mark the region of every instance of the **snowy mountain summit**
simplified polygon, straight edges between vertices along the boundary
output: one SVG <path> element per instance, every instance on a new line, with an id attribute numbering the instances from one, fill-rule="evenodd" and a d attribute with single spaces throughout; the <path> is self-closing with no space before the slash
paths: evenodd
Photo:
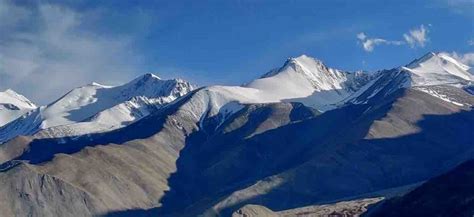
<path id="1" fill-rule="evenodd" d="M 0 127 L 15 119 L 19 117 L 28 111 L 36 108 L 36 105 L 32 103 L 32 102 L 22 95 L 21 95 L 10 89 L 5 90 L 7 91 L 0 92 Z"/>
<path id="2" fill-rule="evenodd" d="M 474 76 L 468 72 L 470 68 L 445 53 L 436 53 L 430 52 L 422 57 L 410 63 L 401 69 L 410 73 L 411 79 L 411 86 L 425 86 L 445 84 L 465 84 L 474 81 Z"/>
<path id="3" fill-rule="evenodd" d="M 0 128 L 0 142 L 4 142 L 19 135 L 35 135 L 35 137 L 50 137 L 55 138 L 86 135 L 92 133 L 105 132 L 126 126 L 154 112 L 189 92 L 193 92 L 189 100 L 181 108 L 202 119 L 217 117 L 221 122 L 247 104 L 256 104 L 286 102 L 298 102 L 322 112 L 350 104 L 361 104 L 366 103 L 376 96 L 383 97 L 402 88 L 414 88 L 457 105 L 466 105 L 451 98 L 448 90 L 440 86 L 464 87 L 473 84 L 473 76 L 468 72 L 470 68 L 445 53 L 429 53 L 406 65 L 394 69 L 375 72 L 349 72 L 328 67 L 320 60 L 304 55 L 288 59 L 280 68 L 270 71 L 259 78 L 241 86 L 209 86 L 193 91 L 193 87 L 188 82 L 178 79 L 164 80 L 153 74 L 145 74 L 123 85 L 117 86 L 107 86 L 95 83 L 73 89 L 62 97 L 48 105 L 37 108 L 25 98 L 10 91 L 3 93 L 3 104 L 2 124 L 9 123 Z M 9 103 L 12 99 L 17 99 L 17 103 Z M 30 111 L 18 118 L 25 111 Z M 16 107 L 25 109 L 16 110 Z"/>
<path id="4" fill-rule="evenodd" d="M 266 74 L 262 77 L 246 85 L 246 87 L 254 88 L 260 90 L 265 95 L 275 95 L 282 100 L 289 100 L 300 101 L 319 110 L 324 111 L 333 108 L 335 104 L 339 103 L 348 97 L 357 90 L 368 82 L 372 78 L 369 74 L 361 72 L 348 72 L 327 67 L 321 61 L 314 58 L 303 55 L 295 58 L 291 58 L 279 69 Z"/>
<path id="5" fill-rule="evenodd" d="M 193 89 L 193 86 L 187 82 L 180 79 L 162 80 L 158 76 L 151 74 L 145 74 L 123 85 L 117 86 L 107 86 L 94 83 L 74 89 L 49 105 L 39 107 L 10 123 L 0 128 L 0 141 L 4 142 L 18 135 L 31 135 L 41 130 L 45 130 L 42 135 L 52 137 L 77 136 L 95 132 L 101 132 L 116 129 L 127 125 L 149 114 L 159 108 L 186 94 Z"/>
<path id="6" fill-rule="evenodd" d="M 298 76 L 310 83 L 313 89 L 317 91 L 330 90 L 339 90 L 346 89 L 344 90 L 356 89 L 361 86 L 358 82 L 362 81 L 364 76 L 362 72 L 355 73 L 351 73 L 340 70 L 327 67 L 322 61 L 305 55 L 294 58 L 289 58 L 284 65 L 280 68 L 264 75 L 253 83 L 261 82 L 266 78 L 276 78 L 282 76 L 287 76 L 287 78 L 294 78 L 288 80 L 294 80 Z"/>
<path id="7" fill-rule="evenodd" d="M 383 70 L 376 73 L 376 78 L 371 81 L 352 96 L 351 103 L 359 104 L 366 102 L 377 95 L 382 96 L 386 96 L 393 92 L 403 88 L 413 88 L 458 105 L 462 104 L 449 99 L 451 94 L 449 89 L 456 88 L 464 88 L 472 85 L 474 81 L 474 77 L 468 71 L 470 68 L 446 53 L 436 53 L 430 52 L 404 66 L 388 70 Z"/>

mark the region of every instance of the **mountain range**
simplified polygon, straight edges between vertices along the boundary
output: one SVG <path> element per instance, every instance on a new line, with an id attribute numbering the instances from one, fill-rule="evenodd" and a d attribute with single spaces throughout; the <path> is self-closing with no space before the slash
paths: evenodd
<path id="1" fill-rule="evenodd" d="M 321 61 L 304 55 L 289 59 L 281 66 L 248 83 L 238 86 L 215 86 L 197 87 L 180 79 L 163 80 L 152 74 L 146 74 L 120 86 L 106 86 L 95 83 L 76 88 L 50 104 L 38 107 L 11 89 L 0 93 L 0 185 L 0 212 L 8 216 L 262 216 L 295 216 L 303 214 L 327 215 L 334 214 L 358 215 L 363 213 L 377 215 L 396 206 L 401 201 L 407 204 L 411 193 L 423 187 L 422 183 L 450 170 L 474 157 L 474 111 L 474 78 L 469 67 L 445 53 L 429 53 L 403 66 L 374 72 L 349 72 L 328 67 Z M 380 204 L 380 211 L 370 212 L 369 205 Z"/>

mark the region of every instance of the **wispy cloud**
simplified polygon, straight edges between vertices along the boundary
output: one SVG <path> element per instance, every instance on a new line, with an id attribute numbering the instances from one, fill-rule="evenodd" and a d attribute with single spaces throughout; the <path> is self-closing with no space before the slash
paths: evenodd
<path id="1" fill-rule="evenodd" d="M 412 48 L 419 47 L 424 47 L 429 40 L 428 35 L 428 30 L 423 24 L 419 28 L 415 28 L 403 34 L 403 40 L 389 40 L 381 38 L 370 38 L 363 32 L 357 34 L 358 43 L 360 43 L 365 51 L 372 52 L 376 46 L 381 45 L 393 45 L 397 46 L 404 45 L 408 45 Z"/>
<path id="2" fill-rule="evenodd" d="M 428 31 L 423 24 L 418 28 L 416 28 L 411 30 L 407 33 L 403 35 L 403 36 L 405 40 L 409 45 L 409 46 L 413 48 L 417 46 L 424 47 L 426 42 L 429 40 L 427 36 Z"/>
<path id="3" fill-rule="evenodd" d="M 403 41 L 385 40 L 387 39 L 377 38 L 368 38 L 366 34 L 362 32 L 356 35 L 359 41 L 362 45 L 363 49 L 368 52 L 372 52 L 376 46 L 384 44 L 387 45 L 401 45 L 405 43 Z"/>
<path id="4" fill-rule="evenodd" d="M 134 76 L 137 69 L 135 63 L 139 61 L 139 57 L 133 53 L 131 38 L 124 35 L 114 37 L 101 35 L 84 26 L 86 19 L 94 19 L 95 13 L 79 12 L 66 6 L 53 4 L 19 5 L 9 1 L 0 1 L 0 53 L 0 88 L 12 88 L 41 103 L 45 103 L 52 100 L 72 87 L 82 85 L 95 80 L 124 81 Z"/>
<path id="5" fill-rule="evenodd" d="M 471 46 L 474 46 L 474 39 L 469 39 L 471 40 L 468 40 L 467 44 Z"/>
<path id="6" fill-rule="evenodd" d="M 458 14 L 463 15 L 470 17 L 474 17 L 474 1 L 472 0 L 439 0 L 435 1 L 435 3 L 444 8 L 446 8 L 453 12 Z"/>

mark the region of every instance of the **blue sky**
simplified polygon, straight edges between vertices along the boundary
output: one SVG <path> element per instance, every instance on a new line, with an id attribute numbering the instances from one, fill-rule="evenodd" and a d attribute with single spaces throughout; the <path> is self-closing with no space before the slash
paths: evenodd
<path id="1" fill-rule="evenodd" d="M 320 59 L 329 66 L 345 70 L 372 70 L 390 68 L 405 64 L 429 51 L 442 51 L 453 52 L 466 63 L 474 64 L 474 0 L 390 1 L 277 1 L 242 1 L 144 1 L 20 1 L 0 0 L 0 89 L 12 88 L 37 102 L 46 103 L 55 99 L 71 88 L 95 81 L 107 84 L 117 84 L 125 82 L 143 73 L 152 72 L 164 78 L 180 77 L 200 85 L 219 84 L 240 84 L 253 79 L 275 67 L 281 66 L 287 58 L 304 54 Z"/>

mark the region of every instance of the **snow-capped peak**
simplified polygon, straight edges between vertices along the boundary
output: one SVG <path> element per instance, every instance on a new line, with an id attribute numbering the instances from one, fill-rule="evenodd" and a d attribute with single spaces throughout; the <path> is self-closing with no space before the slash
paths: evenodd
<path id="1" fill-rule="evenodd" d="M 359 91 L 351 102 L 356 104 L 361 103 L 368 102 L 369 99 L 381 93 L 386 96 L 402 88 L 411 88 L 420 90 L 447 101 L 447 99 L 439 96 L 443 95 L 436 92 L 439 89 L 444 89 L 439 86 L 445 86 L 464 87 L 468 85 L 472 85 L 474 78 L 468 71 L 470 68 L 446 53 L 438 53 L 430 52 L 402 67 L 390 70 L 385 70 L 378 73 L 379 75 L 376 80 Z"/>
<path id="2" fill-rule="evenodd" d="M 323 62 L 320 60 L 316 58 L 308 56 L 304 54 L 301 55 L 297 57 L 290 58 L 290 62 L 294 62 L 298 64 L 307 65 L 315 64 L 316 65 L 324 66 Z"/>
<path id="3" fill-rule="evenodd" d="M 33 109 L 37 106 L 25 97 L 23 95 L 19 94 L 11 89 L 8 89 L 0 93 L 0 103 L 3 104 L 11 104 L 16 106 L 20 108 L 27 109 Z"/>
<path id="4" fill-rule="evenodd" d="M 461 63 L 447 54 L 448 53 L 438 53 L 430 52 L 422 57 L 413 61 L 401 69 L 410 72 L 411 82 L 411 86 L 425 86 L 447 84 L 455 84 L 468 82 L 472 82 L 474 78 L 468 71 L 469 67 Z"/>
<path id="5" fill-rule="evenodd" d="M 319 60 L 303 55 L 298 57 L 288 59 L 282 67 L 271 71 L 265 74 L 259 78 L 247 84 L 240 86 L 211 86 L 203 88 L 193 94 L 191 98 L 185 103 L 181 109 L 194 115 L 201 121 L 208 117 L 219 117 L 221 122 L 231 114 L 241 109 L 244 104 L 284 102 L 301 102 L 320 111 L 326 111 L 337 107 L 344 101 L 348 100 L 348 97 L 368 82 L 372 77 L 363 72 L 351 73 L 338 70 L 327 67 Z"/>
<path id="6" fill-rule="evenodd" d="M 261 77 L 261 79 L 276 76 L 280 74 L 299 74 L 295 76 L 302 77 L 310 83 L 315 91 L 340 90 L 344 90 L 349 89 L 353 90 L 358 89 L 361 85 L 365 84 L 369 73 L 361 71 L 352 73 L 328 67 L 320 60 L 306 55 L 302 55 L 294 58 L 289 58 L 281 68 L 273 70 Z"/>
<path id="7" fill-rule="evenodd" d="M 297 57 L 292 57 L 287 60 L 282 68 L 284 67 L 293 66 L 297 65 L 301 67 L 320 68 L 327 68 L 321 60 L 303 54 Z"/>
<path id="8" fill-rule="evenodd" d="M 148 72 L 147 74 L 143 75 L 120 87 L 122 93 L 126 98 L 130 98 L 134 96 L 143 96 L 151 98 L 158 96 L 162 97 L 167 96 L 171 97 L 173 100 L 178 97 L 183 96 L 183 95 L 195 88 L 189 83 L 181 79 L 176 79 L 164 80 L 157 76 Z"/>
<path id="9" fill-rule="evenodd" d="M 313 81 L 318 81 L 317 77 L 325 79 L 324 73 L 325 74 L 327 67 L 323 65 L 320 61 L 302 54 L 301 56 L 294 58 L 289 58 L 284 64 L 281 68 L 274 70 L 269 73 L 265 74 L 260 78 L 246 85 L 248 87 L 253 87 L 258 89 L 262 89 L 275 88 L 282 85 L 286 84 L 290 84 L 303 85 L 301 88 L 304 88 L 306 84 L 310 84 L 307 89 L 311 89 L 311 93 L 316 89 L 330 89 L 325 85 L 319 86 L 316 84 L 312 85 Z M 320 79 L 319 79 L 320 83 L 324 82 Z M 299 87 L 294 87 L 297 89 Z"/>
<path id="10" fill-rule="evenodd" d="M 441 66 L 440 61 L 444 61 L 443 65 L 444 64 L 448 64 L 446 63 L 448 62 L 455 65 L 461 69 L 465 71 L 469 70 L 471 68 L 470 67 L 462 63 L 453 57 L 448 53 L 444 52 L 436 52 L 438 53 L 432 52 L 430 52 L 419 58 L 413 61 L 406 66 L 409 68 L 416 67 L 423 64 L 427 64 L 427 62 L 432 61 L 437 61 Z"/>
<path id="11" fill-rule="evenodd" d="M 28 111 L 36 108 L 36 105 L 32 103 L 32 102 L 22 95 L 21 95 L 10 89 L 0 92 L 0 127 L 15 119 L 19 117 Z"/>
<path id="12" fill-rule="evenodd" d="M 124 124 L 130 123 L 150 113 L 155 109 L 169 103 L 193 90 L 193 86 L 187 82 L 179 79 L 163 80 L 152 74 L 145 74 L 125 84 L 118 86 L 106 86 L 95 83 L 76 88 L 67 93 L 59 99 L 48 105 L 37 109 L 14 121 L 0 128 L 0 143 L 18 135 L 30 135 L 44 129 L 61 127 L 66 128 L 68 132 L 74 131 L 73 135 L 78 135 L 114 129 L 124 126 Z M 63 136 L 71 136 L 55 132 L 63 131 L 67 131 L 63 129 L 55 129 L 48 133 Z M 88 122 L 78 127 L 71 127 L 68 125 L 73 125 L 84 122 Z M 102 120 L 115 120 L 108 123 Z M 134 111 L 140 113 L 135 115 Z"/>
<path id="13" fill-rule="evenodd" d="M 327 68 L 321 61 L 315 58 L 310 57 L 304 54 L 297 57 L 294 57 L 288 58 L 282 67 L 272 70 L 269 72 L 261 76 L 260 78 L 265 78 L 274 76 L 284 71 L 289 68 L 310 68 L 314 69 L 319 68 Z"/>
<path id="14" fill-rule="evenodd" d="M 148 73 L 141 75 L 134 79 L 130 82 L 128 83 L 138 83 L 136 84 L 147 82 L 158 81 L 162 80 L 161 78 L 156 75 L 155 75 L 152 73 Z"/>
<path id="15" fill-rule="evenodd" d="M 294 58 L 289 58 L 281 68 L 271 71 L 260 78 L 251 82 L 244 87 L 258 89 L 263 98 L 269 99 L 269 98 L 289 101 L 294 100 L 299 101 L 323 111 L 331 108 L 349 96 L 355 91 L 368 82 L 368 80 L 364 73 L 351 73 L 327 67 L 320 60 L 304 55 Z"/>

